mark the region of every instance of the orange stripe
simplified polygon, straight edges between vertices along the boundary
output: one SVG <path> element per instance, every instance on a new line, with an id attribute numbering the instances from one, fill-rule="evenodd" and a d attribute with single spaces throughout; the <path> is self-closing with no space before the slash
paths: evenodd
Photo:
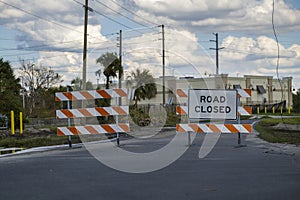
<path id="1" fill-rule="evenodd" d="M 185 132 L 187 131 L 183 129 L 180 125 L 181 124 L 176 124 L 176 131 L 179 132 Z"/>
<path id="2" fill-rule="evenodd" d="M 91 126 L 86 126 L 83 128 L 87 129 L 87 131 L 91 134 L 98 134 L 99 132 Z"/>
<path id="3" fill-rule="evenodd" d="M 102 124 L 101 127 L 108 133 L 116 133 L 116 131 L 109 126 L 111 125 L 106 124 Z"/>
<path id="4" fill-rule="evenodd" d="M 244 109 L 250 114 L 252 114 L 252 107 L 245 106 Z"/>
<path id="5" fill-rule="evenodd" d="M 96 92 L 104 98 L 113 98 L 104 90 L 97 90 Z"/>
<path id="6" fill-rule="evenodd" d="M 213 124 L 207 124 L 205 125 L 213 131 L 211 132 L 217 133 L 221 133 L 221 130 L 217 128 L 218 127 Z"/>
<path id="7" fill-rule="evenodd" d="M 186 93 L 181 89 L 177 89 L 177 95 L 180 97 L 188 97 Z"/>
<path id="8" fill-rule="evenodd" d="M 124 91 L 123 89 L 114 89 L 115 92 L 121 97 L 126 97 L 127 95 Z"/>
<path id="9" fill-rule="evenodd" d="M 57 130 L 57 136 L 65 136 L 65 135 L 58 127 Z"/>
<path id="10" fill-rule="evenodd" d="M 72 112 L 69 111 L 71 110 L 64 109 L 66 110 L 61 110 L 62 113 L 68 117 L 66 118 L 75 118 L 75 117 Z"/>
<path id="11" fill-rule="evenodd" d="M 85 97 L 85 99 L 94 99 L 94 95 L 93 97 L 89 92 L 85 91 L 82 91 L 79 93 Z"/>
<path id="12" fill-rule="evenodd" d="M 199 133 L 203 133 L 204 131 L 196 124 L 189 124 L 189 125 L 195 132 Z"/>
<path id="13" fill-rule="evenodd" d="M 101 107 L 96 107 L 98 108 L 95 108 L 98 113 L 100 113 L 100 116 L 109 116 L 110 115 L 105 109 Z"/>
<path id="14" fill-rule="evenodd" d="M 126 115 L 129 113 L 125 112 L 125 110 L 124 110 L 119 106 L 113 106 L 112 108 L 120 115 Z"/>
<path id="15" fill-rule="evenodd" d="M 69 131 L 75 135 L 77 135 L 81 133 L 73 126 L 69 127 L 67 127 Z"/>
<path id="16" fill-rule="evenodd" d="M 224 126 L 228 129 L 230 129 L 228 130 L 232 133 L 239 133 L 239 130 L 232 124 L 224 124 Z"/>
<path id="17" fill-rule="evenodd" d="M 250 133 L 252 133 L 252 125 L 250 124 L 242 124 L 242 126 L 246 129 L 248 129 L 246 130 Z"/>
<path id="18" fill-rule="evenodd" d="M 182 109 L 182 107 L 181 106 L 177 106 L 176 108 L 176 112 L 180 115 L 188 114 Z"/>
<path id="19" fill-rule="evenodd" d="M 55 97 L 55 101 L 62 101 L 57 97 Z"/>
<path id="20" fill-rule="evenodd" d="M 87 109 L 81 108 L 77 110 L 86 117 L 92 117 L 93 116 L 89 111 L 88 113 Z"/>
<path id="21" fill-rule="evenodd" d="M 67 97 L 68 99 L 72 101 L 72 100 L 76 100 L 78 99 L 74 96 L 73 95 L 71 92 L 63 92 L 63 95 Z"/>
<path id="22" fill-rule="evenodd" d="M 251 96 L 252 90 L 250 89 L 244 89 L 245 92 L 250 96 Z"/>
<path id="23" fill-rule="evenodd" d="M 129 126 L 126 124 L 118 124 L 120 128 L 124 130 L 124 132 L 128 133 L 129 131 Z"/>

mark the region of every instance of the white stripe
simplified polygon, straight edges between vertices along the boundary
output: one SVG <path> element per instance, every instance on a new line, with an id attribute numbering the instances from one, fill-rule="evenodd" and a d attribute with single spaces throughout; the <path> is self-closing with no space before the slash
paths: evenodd
<path id="1" fill-rule="evenodd" d="M 231 133 L 231 131 L 226 128 L 223 124 L 215 124 L 215 125 L 219 130 L 220 128 L 221 133 Z"/>
<path id="2" fill-rule="evenodd" d="M 99 125 L 92 125 L 92 127 L 96 130 L 97 130 L 98 133 L 106 133 L 106 131 Z"/>
<path id="3" fill-rule="evenodd" d="M 243 89 L 236 89 L 238 90 L 238 94 L 242 97 L 247 98 L 251 96 Z"/>
<path id="4" fill-rule="evenodd" d="M 65 135 L 73 135 L 73 133 L 66 127 L 58 127 L 59 130 Z"/>
<path id="5" fill-rule="evenodd" d="M 95 99 L 103 98 L 96 90 L 94 95 Z"/>
<path id="6" fill-rule="evenodd" d="M 72 95 L 77 99 L 80 100 L 84 100 L 85 98 L 81 93 L 80 91 L 74 91 L 73 93 L 72 91 Z"/>
<path id="7" fill-rule="evenodd" d="M 248 114 L 248 116 L 252 114 L 250 113 L 248 113 L 246 109 L 245 109 L 241 106 L 239 106 L 238 109 L 238 111 L 240 114 L 241 115 L 247 116 Z"/>
<path id="8" fill-rule="evenodd" d="M 76 117 L 85 117 L 83 114 L 76 109 L 71 109 L 70 112 Z"/>
<path id="9" fill-rule="evenodd" d="M 122 131 L 117 124 L 110 124 L 110 127 L 116 132 L 122 132 Z"/>
<path id="10" fill-rule="evenodd" d="M 115 112 L 112 108 L 113 107 L 104 107 L 105 110 L 111 115 L 117 115 L 119 114 Z"/>
<path id="11" fill-rule="evenodd" d="M 108 89 L 104 91 L 107 91 L 105 92 L 109 94 L 111 98 L 114 97 L 118 97 L 117 93 L 115 93 L 112 89 Z"/>
<path id="12" fill-rule="evenodd" d="M 207 124 L 199 124 L 199 126 L 204 132 L 205 133 L 214 133 L 214 131 L 213 131 L 209 128 Z"/>
<path id="13" fill-rule="evenodd" d="M 86 130 L 84 126 L 75 126 L 76 130 L 80 133 L 79 134 L 85 135 L 86 134 L 90 134 L 87 129 Z"/>
<path id="14" fill-rule="evenodd" d="M 89 90 L 87 91 L 94 99 L 96 95 L 96 91 L 94 90 Z"/>
<path id="15" fill-rule="evenodd" d="M 180 127 L 186 131 L 184 132 L 193 131 L 189 125 L 190 124 L 179 124 Z"/>
<path id="16" fill-rule="evenodd" d="M 63 101 L 70 100 L 61 92 L 59 93 L 57 93 L 55 94 L 57 98 L 61 101 Z"/>
<path id="17" fill-rule="evenodd" d="M 235 126 L 237 130 L 239 130 L 240 133 L 249 133 L 249 131 L 245 128 L 244 127 L 242 124 L 237 124 L 233 125 Z"/>
<path id="18" fill-rule="evenodd" d="M 97 113 L 95 108 L 86 108 L 85 110 L 91 114 L 93 116 L 97 116 Z"/>
<path id="19" fill-rule="evenodd" d="M 62 110 L 56 110 L 56 118 L 67 118 L 67 116 L 60 111 Z"/>

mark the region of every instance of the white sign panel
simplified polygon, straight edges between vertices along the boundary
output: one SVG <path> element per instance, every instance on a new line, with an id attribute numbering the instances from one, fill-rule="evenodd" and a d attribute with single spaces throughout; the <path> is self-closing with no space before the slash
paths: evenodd
<path id="1" fill-rule="evenodd" d="M 237 120 L 237 90 L 214 90 L 194 89 L 190 89 L 188 96 L 188 115 L 190 119 L 222 119 Z"/>

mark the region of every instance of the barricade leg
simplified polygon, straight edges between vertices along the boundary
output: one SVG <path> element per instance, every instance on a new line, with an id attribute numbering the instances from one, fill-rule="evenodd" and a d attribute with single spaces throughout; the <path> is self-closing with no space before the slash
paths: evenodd
<path id="1" fill-rule="evenodd" d="M 118 131 L 117 133 L 117 146 L 121 145 L 120 144 L 120 136 Z"/>

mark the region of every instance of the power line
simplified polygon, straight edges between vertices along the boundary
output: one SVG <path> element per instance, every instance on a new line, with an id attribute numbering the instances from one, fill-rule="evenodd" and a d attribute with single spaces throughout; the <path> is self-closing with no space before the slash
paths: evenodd
<path id="1" fill-rule="evenodd" d="M 99 15 L 104 17 L 116 23 L 129 29 L 132 29 L 132 27 L 130 27 L 117 21 L 112 18 L 105 15 L 94 9 L 90 7 L 89 8 L 88 7 L 89 11 L 94 12 Z M 75 2 L 85 7 L 85 5 L 75 0 L 72 0 Z"/>
<path id="2" fill-rule="evenodd" d="M 44 44 L 44 45 L 28 46 L 29 47 L 16 48 L 4 49 L 0 49 L 0 51 L 11 51 L 20 50 L 24 50 L 36 48 L 45 47 L 49 47 L 49 44 Z M 54 43 L 61 44 L 72 43 L 70 42 L 80 41 L 78 40 L 72 40 L 74 41 L 60 42 L 52 42 Z M 51 41 L 50 43 L 52 43 Z"/>
<path id="3" fill-rule="evenodd" d="M 117 14 L 124 17 L 129 20 L 133 22 L 142 26 L 146 26 L 145 25 L 130 18 L 125 15 L 124 15 L 121 13 L 113 9 L 101 2 L 97 0 L 94 0 L 99 4 L 100 4 L 105 7 Z"/>
<path id="4" fill-rule="evenodd" d="M 4 4 L 20 11 L 29 15 L 33 16 L 37 18 L 48 22 L 64 28 L 67 29 L 78 32 L 78 33 L 82 33 L 82 32 L 67 26 L 56 22 L 42 17 L 34 13 L 30 12 L 18 7 L 8 3 L 4 2 L 0 0 L 0 3 Z"/>
<path id="5" fill-rule="evenodd" d="M 121 8 L 130 13 L 146 22 L 147 22 L 156 26 L 157 26 L 159 25 L 155 23 L 151 21 L 150 21 L 147 19 L 138 15 L 134 12 L 130 10 L 125 7 L 124 7 L 120 4 L 113 0 L 110 2 L 112 2 L 117 5 Z"/>

